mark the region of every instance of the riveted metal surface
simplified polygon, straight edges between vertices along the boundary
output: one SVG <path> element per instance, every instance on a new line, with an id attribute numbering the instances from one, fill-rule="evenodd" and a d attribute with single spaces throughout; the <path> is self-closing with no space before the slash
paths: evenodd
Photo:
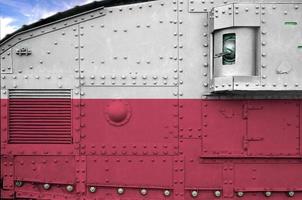
<path id="1" fill-rule="evenodd" d="M 223 197 L 227 198 L 231 198 L 234 197 L 234 164 L 230 162 L 225 162 L 223 165 L 223 189 L 222 187 L 223 193 Z M 222 193 L 218 190 L 219 191 L 218 194 L 216 192 L 216 196 L 220 196 L 221 194 Z"/>
<path id="2" fill-rule="evenodd" d="M 185 162 L 183 154 L 178 156 L 174 156 L 173 163 L 173 179 L 174 191 L 173 196 L 175 200 L 185 199 L 184 198 L 184 187 L 185 181 L 184 183 L 185 169 Z"/>
<path id="3" fill-rule="evenodd" d="M 16 156 L 14 160 L 15 164 L 15 170 L 14 179 L 26 182 L 52 183 L 53 184 L 73 184 L 75 181 L 75 162 L 73 156 Z M 70 169 L 68 170 L 61 170 L 63 169 Z"/>
<path id="4" fill-rule="evenodd" d="M 202 131 L 201 116 L 201 102 L 202 101 L 198 100 L 193 101 L 183 99 L 179 100 L 179 138 L 192 138 L 196 139 L 201 138 Z"/>
<path id="5" fill-rule="evenodd" d="M 177 33 L 177 13 L 173 10 L 175 6 L 171 1 L 155 1 L 153 2 L 115 7 L 106 9 L 106 16 L 89 21 L 80 24 L 81 70 L 81 76 L 83 76 L 84 85 L 95 86 L 172 86 L 177 85 L 177 74 L 174 70 L 177 66 L 177 60 L 173 59 L 177 56 L 177 37 L 173 36 Z M 160 35 L 160 37 L 154 37 L 154 35 Z"/>
<path id="6" fill-rule="evenodd" d="M 171 156 L 101 156 L 87 156 L 87 184 L 91 185 L 100 186 L 115 186 L 124 187 L 147 188 L 156 188 L 169 189 L 173 187 L 172 175 L 173 157 Z M 149 175 L 152 170 L 152 176 Z M 99 171 L 99 173 L 95 173 L 95 171 Z"/>
<path id="7" fill-rule="evenodd" d="M 186 154 L 185 163 L 185 187 L 186 191 L 203 190 L 201 193 L 204 193 L 205 190 L 217 189 L 221 189 L 223 183 L 222 174 L 222 166 L 220 163 L 216 163 L 212 160 L 207 163 L 200 159 L 201 140 L 191 139 L 183 139 L 182 148 L 181 150 Z M 211 177 L 206 175 L 211 174 Z"/>
<path id="8" fill-rule="evenodd" d="M 128 104 L 131 109 L 132 116 L 127 123 L 117 126 L 111 123 L 108 123 L 106 111 L 108 105 L 117 100 L 115 99 L 109 99 L 105 100 L 97 99 L 82 99 L 82 105 L 81 112 L 83 116 L 81 120 L 81 151 L 83 154 L 94 155 L 173 155 L 177 153 L 178 143 L 178 104 L 177 100 L 163 100 L 165 101 L 147 99 L 145 100 L 129 99 L 122 101 Z"/>
<path id="9" fill-rule="evenodd" d="M 234 26 L 241 27 L 259 27 L 260 25 L 260 21 L 261 15 L 260 10 L 261 12 L 260 4 L 234 4 Z"/>
<path id="10" fill-rule="evenodd" d="M 80 195 L 84 196 L 87 190 L 86 183 L 87 185 L 87 179 L 86 181 L 87 173 L 87 157 L 84 155 L 77 155 L 75 156 L 76 172 L 75 170 L 76 185 L 72 185 L 73 187 L 77 187 L 75 189 L 77 194 Z"/>
<path id="11" fill-rule="evenodd" d="M 259 76 L 235 76 L 237 77 L 233 77 L 233 84 L 234 90 L 247 90 L 245 89 L 250 88 L 252 90 L 260 90 L 261 86 L 261 77 Z M 257 71 L 256 73 L 258 73 Z"/>
<path id="12" fill-rule="evenodd" d="M 73 26 L 71 27 L 45 34 L 41 36 L 22 41 L 15 46 L 12 51 L 14 74 L 7 74 L 5 79 L 2 79 L 2 84 L 5 85 L 7 89 L 17 88 L 24 89 L 39 89 L 42 87 L 51 89 L 58 88 L 73 88 L 75 89 L 79 82 L 79 80 L 74 74 L 74 70 L 78 68 L 78 49 L 75 48 L 78 46 L 78 38 L 74 36 L 76 35 L 78 30 L 77 26 Z M 19 57 L 21 56 L 16 55 L 16 49 L 21 48 L 31 46 L 32 55 Z M 63 31 L 66 35 L 61 35 Z"/>
<path id="13" fill-rule="evenodd" d="M 14 183 L 14 161 L 13 156 L 1 155 L 1 174 L 2 186 L 3 190 L 6 190 L 6 192 L 1 193 L 1 199 L 7 198 L 11 198 L 13 197 Z"/>
<path id="14" fill-rule="evenodd" d="M 248 119 L 247 132 L 247 138 L 245 138 L 246 143 L 248 150 L 248 154 L 251 156 L 257 155 L 255 156 L 301 156 L 300 151 L 300 120 L 299 122 L 300 114 L 300 106 L 301 102 L 293 100 L 281 101 L 275 100 L 275 102 L 265 101 L 257 101 L 257 103 L 253 101 L 249 101 L 247 104 L 246 113 Z M 265 127 L 271 127 L 268 129 Z M 269 146 L 271 148 L 265 148 Z"/>
<path id="15" fill-rule="evenodd" d="M 2 53 L 0 56 L 0 60 L 1 74 L 8 74 L 13 72 L 13 66 L 12 53 L 12 49 L 8 50 L 7 49 L 6 53 Z"/>
<path id="16" fill-rule="evenodd" d="M 262 54 L 261 63 L 261 81 L 262 87 L 268 90 L 300 90 L 302 83 L 300 78 L 301 70 L 299 66 L 302 61 L 302 51 L 297 47 L 301 45 L 302 29 L 301 21 L 302 15 L 301 8 L 301 4 L 262 4 L 262 19 L 264 23 L 261 24 L 261 56 Z"/>
<path id="17" fill-rule="evenodd" d="M 288 163 L 284 164 L 278 163 L 272 164 L 274 163 L 270 163 L 254 164 L 251 163 L 247 164 L 235 164 L 235 186 L 237 190 L 248 191 L 265 191 L 269 189 L 276 191 L 282 191 L 287 190 L 290 188 L 296 188 L 297 190 L 301 190 L 301 181 L 302 177 L 301 172 L 301 164 L 294 164 Z M 277 177 L 275 173 L 279 174 Z M 262 175 L 265 174 L 265 176 Z"/>
<path id="18" fill-rule="evenodd" d="M 236 3 L 282 3 L 280 4 L 289 2 L 294 3 L 301 3 L 301 1 L 299 0 L 292 0 L 288 1 L 280 0 L 187 0 L 189 4 L 188 7 L 188 11 L 191 13 L 209 12 L 211 11 L 213 7 L 215 7 L 227 4 Z"/>
<path id="19" fill-rule="evenodd" d="M 213 30 L 217 30 L 234 26 L 234 4 L 227 4 L 229 5 L 219 6 L 215 7 L 213 11 Z"/>
<path id="20" fill-rule="evenodd" d="M 302 181 L 301 172 L 302 140 L 300 128 L 302 118 L 301 95 L 293 91 L 258 91 L 268 89 L 262 84 L 266 79 L 260 75 L 260 67 L 263 74 L 278 69 L 278 81 L 288 80 L 295 71 L 286 72 L 289 68 L 289 64 L 271 66 L 270 50 L 281 60 L 281 53 L 293 42 L 280 36 L 280 43 L 276 35 L 289 31 L 294 41 L 300 34 L 301 4 L 287 3 L 278 4 L 260 0 L 217 0 L 170 0 L 166 1 L 155 1 L 96 9 L 18 34 L 2 42 L 0 52 L 5 56 L 12 50 L 13 66 L 12 73 L 1 73 L 1 199 L 175 199 L 179 200 L 244 199 L 267 199 L 269 193 L 271 199 L 302 199 Z M 67 111 L 71 106 L 72 144 L 10 144 L 8 138 L 10 133 L 9 100 L 13 97 L 31 97 L 35 100 L 37 90 L 45 97 L 52 99 L 53 95 L 64 98 L 66 89 L 72 93 Z M 218 14 L 215 26 L 220 30 L 230 26 L 259 29 L 258 44 L 266 54 L 262 55 L 260 49 L 255 50 L 255 72 L 242 76 L 220 76 L 213 79 L 213 47 L 217 41 L 213 41 L 211 20 Z M 22 109 L 32 111 L 36 109 L 33 105 L 21 105 Z M 280 46 L 285 45 L 285 49 L 276 48 L 270 39 L 275 39 Z M 20 137 L 31 138 L 36 130 Z M 51 104 L 42 115 L 48 115 Z M 50 137 L 47 131 L 39 136 Z M 221 9 L 216 14 L 214 7 Z M 273 22 L 272 16 L 279 20 Z M 263 65 L 259 65 L 261 56 Z M 233 90 L 244 90 L 237 93 Z M 257 90 L 252 93 L 246 90 Z"/>
<path id="21" fill-rule="evenodd" d="M 202 104 L 202 126 L 202 143 L 203 141 L 202 149 L 202 155 L 206 157 L 209 156 L 217 157 L 232 156 L 244 156 L 245 152 L 242 146 L 242 139 L 246 133 L 246 122 L 243 118 L 242 113 L 242 109 L 244 105 L 244 101 L 238 100 L 236 102 L 232 101 L 223 101 L 219 102 L 211 101 L 204 101 Z M 219 126 L 216 125 L 219 124 Z M 233 125 L 236 124 L 236 126 Z"/>
<path id="22" fill-rule="evenodd" d="M 178 71 L 179 77 L 179 99 L 186 99 L 190 98 L 197 99 L 201 98 L 202 95 L 208 92 L 209 81 L 210 75 L 209 71 L 210 61 L 210 42 L 208 30 L 209 26 L 208 18 L 208 14 L 206 13 L 195 14 L 193 15 L 185 11 L 187 7 L 188 1 L 180 1 L 178 6 L 179 14 L 178 33 L 179 47 L 178 49 L 179 53 L 178 59 L 179 67 Z M 200 24 L 197 27 L 196 24 Z"/>
<path id="23" fill-rule="evenodd" d="M 251 101 L 237 101 L 236 105 L 233 101 L 216 102 L 214 101 L 204 101 L 202 105 L 203 119 L 202 117 L 203 129 L 202 139 L 203 143 L 202 155 L 206 157 L 300 157 L 300 134 L 299 130 L 300 126 L 299 118 L 300 114 L 300 101 L 291 100 L 272 100 L 274 101 L 263 100 Z M 218 122 L 219 127 L 215 126 Z M 268 129 L 265 127 L 271 127 Z"/>
<path id="24" fill-rule="evenodd" d="M 251 64 L 254 71 L 249 77 L 239 77 L 232 75 L 234 87 L 232 88 L 222 87 L 216 84 L 217 80 L 213 80 L 214 84 L 211 87 L 213 91 L 242 90 L 274 90 L 279 91 L 298 90 L 301 84 L 297 76 L 300 72 L 297 66 L 299 65 L 300 51 L 299 39 L 301 36 L 299 29 L 302 27 L 297 22 L 300 18 L 299 4 L 268 4 L 231 4 L 234 10 L 233 13 L 234 17 L 226 17 L 227 12 L 224 8 L 229 5 L 215 7 L 213 10 L 213 31 L 222 28 L 232 27 L 229 32 L 236 32 L 236 65 L 238 59 L 249 54 L 250 51 L 254 54 L 247 63 Z M 241 29 L 238 34 L 237 28 L 246 26 L 250 29 L 254 29 L 255 33 L 251 39 L 245 40 L 241 38 L 240 34 L 243 33 L 245 38 L 249 35 L 245 33 Z M 222 37 L 216 32 L 214 32 L 214 49 L 220 50 L 222 42 L 218 39 Z M 252 47 L 253 45 L 246 44 L 244 45 L 240 44 L 241 40 L 248 41 L 256 40 L 254 49 L 248 50 L 247 46 Z M 221 67 L 217 66 L 217 62 L 214 65 L 214 76 Z M 282 45 L 288 37 L 293 38 L 286 45 Z M 283 47 L 281 51 L 276 51 L 278 45 Z M 219 61 L 222 58 L 214 58 L 214 61 Z M 230 84 L 223 81 L 223 85 Z M 228 30 L 222 30 L 224 34 Z M 228 15 L 233 15 L 230 11 Z M 278 44 L 274 43 L 278 40 Z M 213 55 L 217 55 L 216 51 Z M 243 51 L 241 46 L 244 46 Z M 261 29 L 258 28 L 260 25 Z"/>
<path id="25" fill-rule="evenodd" d="M 81 90 L 81 95 L 83 99 L 137 99 L 174 99 L 178 97 L 178 87 L 97 87 L 97 90 L 93 87 L 82 87 Z"/>
<path id="26" fill-rule="evenodd" d="M 239 2 L 239 0 L 204 0 L 188 0 L 189 4 L 188 9 L 189 7 L 189 12 L 194 13 L 205 12 L 209 12 L 211 11 L 213 7 L 215 7 L 227 4 Z"/>
<path id="27" fill-rule="evenodd" d="M 46 200 L 53 199 L 60 200 L 69 199 L 71 200 L 76 199 L 80 199 L 74 195 L 70 194 L 64 194 L 64 187 L 60 186 L 52 187 L 52 192 L 45 192 L 41 189 L 40 185 L 34 184 L 32 184 L 28 183 L 30 184 L 26 184 L 21 188 L 16 189 L 15 198 L 20 199 L 33 199 Z"/>
<path id="28" fill-rule="evenodd" d="M 76 25 L 84 21 L 99 17 L 104 15 L 103 8 L 104 7 L 100 7 L 93 10 L 91 10 L 87 12 L 77 14 L 71 17 L 61 19 L 54 22 L 36 27 L 19 33 L 13 37 L 1 42 L 1 47 L 0 52 L 1 54 L 6 52 L 6 51 L 20 42 L 28 39 L 44 35 L 44 34 L 48 33 Z"/>
<path id="29" fill-rule="evenodd" d="M 214 78 L 211 80 L 211 84 L 210 87 L 212 91 L 232 91 L 234 87 L 234 81 L 233 83 L 234 78 L 231 76 L 227 76 L 225 77 L 218 77 Z"/>

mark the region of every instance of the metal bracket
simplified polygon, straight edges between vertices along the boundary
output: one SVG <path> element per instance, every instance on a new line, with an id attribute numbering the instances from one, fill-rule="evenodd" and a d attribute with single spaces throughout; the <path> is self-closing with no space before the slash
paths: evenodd
<path id="1" fill-rule="evenodd" d="M 24 56 L 28 56 L 32 54 L 32 51 L 27 48 L 20 48 L 22 49 L 18 49 L 16 52 L 17 55 L 21 56 L 26 55 Z"/>

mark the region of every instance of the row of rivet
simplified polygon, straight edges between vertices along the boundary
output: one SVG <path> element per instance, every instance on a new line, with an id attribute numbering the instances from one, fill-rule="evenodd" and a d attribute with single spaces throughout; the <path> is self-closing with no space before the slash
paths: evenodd
<path id="1" fill-rule="evenodd" d="M 140 189 L 140 191 L 139 191 L 142 196 L 146 196 L 148 194 L 148 190 L 143 188 L 144 189 Z M 125 189 L 123 188 L 117 188 L 117 194 L 121 195 L 125 193 Z M 89 188 L 89 192 L 94 193 L 97 191 L 97 188 L 93 186 L 90 186 Z M 171 194 L 170 190 L 164 190 L 163 193 L 164 196 L 170 196 Z"/>
<path id="2" fill-rule="evenodd" d="M 191 190 L 191 196 L 195 198 L 195 196 L 196 198 L 199 194 L 197 190 L 193 190 L 192 192 Z M 221 191 L 214 191 L 214 196 L 217 197 L 221 197 L 222 193 L 221 195 Z M 264 192 L 264 194 L 266 197 L 270 197 L 272 196 L 272 192 L 271 191 L 268 191 Z M 245 194 L 244 192 L 240 191 L 235 194 L 239 197 L 243 197 Z M 290 197 L 294 197 L 295 193 L 294 191 L 288 191 L 287 194 Z"/>
<path id="3" fill-rule="evenodd" d="M 71 192 L 74 190 L 74 186 L 72 185 L 67 185 L 66 187 L 66 191 Z M 117 188 L 117 192 L 120 196 L 121 195 L 125 193 L 125 189 L 123 188 Z M 97 189 L 95 186 L 90 186 L 89 188 L 89 192 L 94 193 L 98 190 Z M 143 188 L 143 189 L 140 190 L 140 194 L 144 196 L 148 194 L 148 190 Z M 44 190 L 49 190 L 51 187 L 51 185 L 47 183 L 43 184 L 43 186 Z M 22 187 L 24 183 L 21 181 L 16 181 L 15 184 L 16 187 Z M 171 195 L 171 191 L 169 190 L 164 190 L 163 193 L 164 196 L 169 196 Z"/>
<path id="4" fill-rule="evenodd" d="M 66 187 L 66 191 L 71 192 L 74 190 L 74 186 L 72 185 L 67 185 Z M 15 186 L 17 187 L 21 187 L 25 184 L 21 181 L 15 181 Z M 51 187 L 51 185 L 47 183 L 45 183 L 44 185 L 43 183 L 43 187 L 45 190 L 49 190 Z"/>
<path id="5" fill-rule="evenodd" d="M 265 29 L 264 25 L 262 25 L 261 28 L 261 36 L 262 34 L 261 41 L 262 50 L 261 54 L 262 60 L 261 69 L 262 67 L 261 74 L 262 72 L 261 78 L 263 82 L 261 84 L 262 87 L 269 87 L 270 85 L 273 87 L 281 86 L 285 88 L 291 86 L 287 83 L 279 83 L 281 84 L 273 83 L 269 84 L 264 81 L 268 78 L 268 75 L 263 73 L 267 72 L 266 71 L 266 69 L 270 69 L 266 66 L 268 65 L 263 63 L 263 61 L 267 59 L 267 55 L 269 55 L 265 52 L 265 47 L 267 46 L 267 42 L 265 40 L 267 36 L 267 32 Z M 298 5 L 294 5 L 294 9 L 296 10 L 300 8 L 299 7 Z M 295 87 L 299 87 L 299 83 L 294 83 L 293 86 Z M 265 24 L 266 22 L 265 18 L 261 20 L 262 24 Z M 272 8 L 274 11 L 277 7 L 278 6 L 274 5 L 273 4 Z M 283 11 L 283 14 L 286 15 L 288 14 L 288 11 L 284 10 L 286 11 Z M 266 8 L 265 6 L 261 6 L 262 10 L 263 10 L 267 9 Z M 263 16 L 265 13 L 266 12 L 262 11 Z M 257 85 L 258 87 L 258 84 Z"/>
<path id="6" fill-rule="evenodd" d="M 87 15 L 87 18 L 82 16 L 81 18 L 79 17 L 78 17 L 71 22 L 72 23 L 66 22 L 62 23 L 62 25 L 57 27 L 58 26 L 52 26 L 52 28 L 46 28 L 39 31 L 34 31 L 38 33 L 34 34 L 32 30 L 30 34 L 28 32 L 23 38 L 19 37 L 17 38 L 18 42 L 25 40 L 29 38 L 35 37 L 43 34 L 51 32 L 55 30 L 57 30 L 70 26 L 74 25 L 80 22 L 81 21 L 83 21 L 99 17 L 104 15 L 103 10 L 99 10 L 101 11 L 96 11 L 95 14 L 90 14 L 89 18 Z M 7 44 L 7 48 L 9 48 L 15 45 L 15 43 L 11 44 L 9 44 L 11 43 Z M 7 50 L 6 48 L 1 48 L 1 52 L 2 50 L 3 52 Z M 62 35 L 64 35 L 67 33 L 63 32 L 62 31 Z M 73 28 L 74 31 L 77 31 L 75 30 L 77 29 Z M 68 20 L 71 21 L 73 20 Z M 96 17 L 95 15 L 96 13 Z M 46 30 L 47 29 L 49 30 Z"/>

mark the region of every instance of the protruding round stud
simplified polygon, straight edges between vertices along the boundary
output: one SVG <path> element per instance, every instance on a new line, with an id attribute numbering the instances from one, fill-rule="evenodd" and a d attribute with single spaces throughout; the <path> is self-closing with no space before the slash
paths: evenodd
<path id="1" fill-rule="evenodd" d="M 118 194 L 121 195 L 125 192 L 123 188 L 118 188 L 117 191 Z"/>
<path id="2" fill-rule="evenodd" d="M 68 185 L 67 184 L 66 189 L 68 192 L 72 192 L 74 189 L 75 188 L 71 185 Z"/>
<path id="3" fill-rule="evenodd" d="M 106 117 L 108 122 L 113 125 L 117 126 L 121 126 L 128 122 L 131 116 L 131 110 L 129 104 L 121 100 L 116 100 L 112 101 L 106 106 L 105 111 Z"/>
<path id="4" fill-rule="evenodd" d="M 289 197 L 294 197 L 295 193 L 294 191 L 289 191 L 288 194 Z"/>
<path id="5" fill-rule="evenodd" d="M 15 184 L 16 187 L 22 187 L 23 186 L 23 182 L 21 181 L 16 181 Z"/>
<path id="6" fill-rule="evenodd" d="M 237 192 L 237 196 L 239 197 L 243 197 L 244 196 L 244 192 L 239 192 L 241 191 Z"/>
<path id="7" fill-rule="evenodd" d="M 164 193 L 163 191 L 164 196 L 170 196 L 171 194 L 170 190 L 164 190 Z"/>
<path id="8" fill-rule="evenodd" d="M 191 192 L 192 197 L 197 197 L 198 195 L 198 191 L 195 190 Z"/>
<path id="9" fill-rule="evenodd" d="M 47 183 L 45 183 L 44 185 L 43 183 L 43 187 L 45 190 L 49 190 L 51 186 L 51 185 Z"/>
<path id="10" fill-rule="evenodd" d="M 215 191 L 214 194 L 215 197 L 221 197 L 221 191 Z"/>
<path id="11" fill-rule="evenodd" d="M 268 191 L 266 191 L 265 194 L 266 197 L 270 197 L 272 194 L 272 192 Z"/>
<path id="12" fill-rule="evenodd" d="M 147 196 L 148 191 L 145 189 L 141 189 L 140 191 L 141 195 L 145 196 L 146 194 Z"/>
<path id="13" fill-rule="evenodd" d="M 96 187 L 92 186 L 89 187 L 89 192 L 94 193 L 96 192 Z"/>

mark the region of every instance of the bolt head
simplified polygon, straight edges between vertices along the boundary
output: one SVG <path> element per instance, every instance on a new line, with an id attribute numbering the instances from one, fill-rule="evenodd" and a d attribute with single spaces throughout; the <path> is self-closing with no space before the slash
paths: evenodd
<path id="1" fill-rule="evenodd" d="M 215 197 L 221 197 L 221 192 L 219 191 L 215 191 L 214 193 Z"/>
<path id="2" fill-rule="evenodd" d="M 146 194 L 147 196 L 148 191 L 145 189 L 141 189 L 140 191 L 141 195 L 145 196 Z"/>
<path id="3" fill-rule="evenodd" d="M 68 192 L 72 192 L 74 189 L 75 188 L 71 185 L 68 185 L 67 184 L 66 189 Z"/>
<path id="4" fill-rule="evenodd" d="M 198 191 L 195 190 L 191 192 L 192 197 L 197 197 L 198 195 Z"/>
<path id="5" fill-rule="evenodd" d="M 244 196 L 244 192 L 237 192 L 237 196 L 239 197 L 243 197 Z"/>
<path id="6" fill-rule="evenodd" d="M 96 192 L 96 187 L 92 186 L 90 187 L 89 188 L 89 192 L 94 193 Z"/>
<path id="7" fill-rule="evenodd" d="M 49 190 L 51 186 L 49 185 L 51 184 L 45 183 L 43 186 L 43 187 L 45 190 Z"/>
<path id="8" fill-rule="evenodd" d="M 294 191 L 289 191 L 288 194 L 289 197 L 294 197 L 295 193 Z"/>
<path id="9" fill-rule="evenodd" d="M 15 184 L 16 187 L 22 187 L 23 186 L 23 182 L 21 181 L 16 181 Z"/>
<path id="10" fill-rule="evenodd" d="M 268 197 L 269 197 L 273 194 L 269 191 L 267 191 L 266 193 L 265 191 L 265 196 Z"/>
<path id="11" fill-rule="evenodd" d="M 122 194 L 124 193 L 124 189 L 122 188 L 118 188 L 117 191 L 117 193 L 121 195 Z"/>
<path id="12" fill-rule="evenodd" d="M 170 196 L 171 194 L 170 190 L 164 190 L 164 196 Z"/>

